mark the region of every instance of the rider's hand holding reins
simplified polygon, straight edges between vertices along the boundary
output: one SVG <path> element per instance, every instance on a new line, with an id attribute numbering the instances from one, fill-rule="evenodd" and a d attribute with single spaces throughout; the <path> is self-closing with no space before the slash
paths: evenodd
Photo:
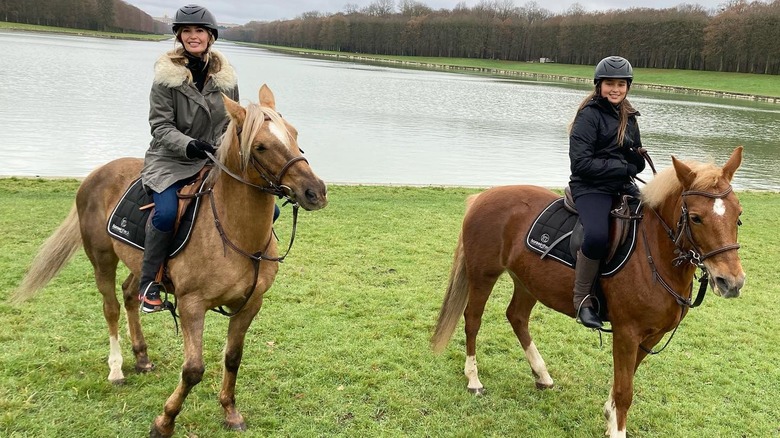
<path id="1" fill-rule="evenodd" d="M 204 159 L 208 158 L 207 152 L 213 155 L 216 151 L 215 147 L 208 143 L 195 139 L 190 141 L 186 149 L 186 154 L 188 158 L 197 158 Z"/>

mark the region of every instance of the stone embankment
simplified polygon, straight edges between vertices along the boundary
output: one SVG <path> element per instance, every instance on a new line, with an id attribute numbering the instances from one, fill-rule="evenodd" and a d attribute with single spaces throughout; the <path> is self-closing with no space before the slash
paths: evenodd
<path id="1" fill-rule="evenodd" d="M 449 65 L 403 60 L 384 59 L 357 55 L 308 52 L 290 52 L 298 55 L 329 58 L 334 58 L 340 60 L 389 64 L 396 64 L 408 67 L 442 70 L 459 71 L 498 76 L 517 77 L 539 80 L 590 83 L 591 79 L 587 78 L 520 71 L 492 68 Z M 765 96 L 728 92 L 663 85 L 640 83 L 635 83 L 633 87 L 643 89 L 705 96 L 736 99 L 770 103 L 780 103 L 780 97 Z"/>

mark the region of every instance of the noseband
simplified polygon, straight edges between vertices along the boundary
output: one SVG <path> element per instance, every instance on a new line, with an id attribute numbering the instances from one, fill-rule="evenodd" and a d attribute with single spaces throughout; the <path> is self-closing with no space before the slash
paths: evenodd
<path id="1" fill-rule="evenodd" d="M 686 196 L 702 196 L 714 199 L 723 199 L 734 190 L 731 184 L 724 192 L 718 193 L 691 190 L 682 192 L 682 196 L 681 214 L 676 227 L 676 233 L 672 233 L 671 230 L 661 218 L 661 222 L 669 235 L 675 243 L 676 251 L 679 255 L 674 261 L 675 266 L 679 266 L 685 262 L 689 262 L 701 267 L 704 260 L 713 256 L 727 251 L 740 249 L 740 243 L 730 244 L 703 254 L 701 250 L 693 238 L 691 231 L 689 214 L 687 204 L 685 200 Z M 683 235 L 693 249 L 686 251 L 683 248 Z"/>
<path id="2" fill-rule="evenodd" d="M 231 312 L 226 310 L 221 306 L 212 310 L 225 316 L 232 317 L 242 310 L 253 294 L 258 282 L 261 261 L 283 262 L 293 245 L 295 238 L 299 205 L 293 197 L 292 189 L 282 184 L 281 181 L 291 167 L 296 163 L 302 161 L 308 163 L 305 157 L 301 156 L 294 157 L 287 161 L 278 174 L 274 175 L 268 168 L 254 158 L 254 156 L 250 156 L 250 162 L 257 173 L 268 185 L 258 185 L 248 181 L 230 170 L 210 153 L 206 152 L 209 159 L 221 170 L 237 181 L 266 193 L 286 200 L 285 203 L 293 204 L 293 224 L 288 248 L 283 255 L 276 257 L 267 256 L 262 249 L 254 253 L 249 253 L 241 249 L 229 239 L 219 219 L 214 197 L 210 196 L 212 210 L 216 227 L 223 242 L 223 247 L 229 247 L 236 252 L 247 258 L 252 262 L 254 269 L 254 278 L 253 283 L 244 294 L 245 300 L 236 310 Z M 206 191 L 198 194 L 212 194 L 213 188 L 210 188 Z M 241 128 L 239 128 L 236 132 L 240 139 Z M 267 116 L 264 121 L 270 121 Z"/>
<path id="3" fill-rule="evenodd" d="M 687 204 L 684 199 L 688 196 L 702 196 L 714 199 L 723 199 L 734 190 L 730 184 L 724 192 L 716 193 L 690 190 L 682 192 L 681 214 L 676 227 L 676 231 L 673 231 L 655 209 L 650 208 L 659 220 L 670 239 L 675 243 L 675 253 L 679 255 L 673 261 L 674 266 L 679 267 L 687 261 L 700 269 L 702 273 L 699 277 L 700 286 L 695 301 L 690 301 L 693 297 L 693 283 L 690 284 L 690 299 L 675 291 L 661 276 L 656 267 L 649 246 L 644 228 L 642 233 L 648 261 L 654 277 L 675 300 L 681 308 L 680 320 L 662 348 L 655 350 L 647 348 L 640 344 L 640 348 L 647 353 L 653 355 L 660 353 L 669 345 L 687 309 L 697 307 L 703 302 L 709 278 L 709 273 L 703 263 L 704 260 L 718 254 L 732 250 L 740 249 L 740 244 L 736 243 L 727 245 L 704 254 L 694 240 L 691 232 L 690 221 Z M 683 240 L 687 240 L 692 249 L 685 251 Z"/>

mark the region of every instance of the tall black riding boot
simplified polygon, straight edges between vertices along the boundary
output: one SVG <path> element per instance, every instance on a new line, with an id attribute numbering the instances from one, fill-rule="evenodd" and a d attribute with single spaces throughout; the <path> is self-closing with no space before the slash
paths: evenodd
<path id="1" fill-rule="evenodd" d="M 580 251 L 578 251 L 575 269 L 575 278 L 573 303 L 576 313 L 576 320 L 589 328 L 600 328 L 604 326 L 598 313 L 594 308 L 591 293 L 594 283 L 598 278 L 600 267 L 600 260 L 594 260 L 587 257 Z"/>
<path id="2" fill-rule="evenodd" d="M 139 298 L 141 301 L 141 310 L 146 313 L 150 313 L 165 309 L 160 294 L 163 286 L 155 281 L 156 276 L 167 255 L 173 235 L 172 231 L 164 232 L 159 230 L 155 227 L 150 222 L 146 228 L 145 247 L 141 272 L 139 291 Z"/>

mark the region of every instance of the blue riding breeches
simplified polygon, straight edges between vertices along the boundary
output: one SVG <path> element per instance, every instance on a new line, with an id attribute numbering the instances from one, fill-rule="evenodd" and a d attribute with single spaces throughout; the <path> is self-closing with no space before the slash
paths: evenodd
<path id="1" fill-rule="evenodd" d="M 153 200 L 155 204 L 155 209 L 152 218 L 152 225 L 160 231 L 164 232 L 168 232 L 173 230 L 175 224 L 178 207 L 178 198 L 177 193 L 180 188 L 187 184 L 188 179 L 178 181 L 160 193 L 152 192 Z"/>
<path id="2" fill-rule="evenodd" d="M 607 256 L 609 233 L 609 220 L 612 201 L 612 196 L 607 194 L 585 194 L 575 198 L 575 206 L 579 214 L 584 233 L 581 249 L 582 253 L 588 258 L 594 260 L 600 260 Z"/>
<path id="3" fill-rule="evenodd" d="M 165 232 L 172 231 L 175 224 L 178 207 L 178 198 L 177 194 L 178 190 L 189 182 L 189 179 L 178 181 L 160 193 L 152 192 L 153 200 L 155 204 L 155 209 L 152 218 L 152 225 L 160 231 Z M 280 214 L 280 210 L 278 206 L 274 205 L 273 223 L 275 222 Z"/>

